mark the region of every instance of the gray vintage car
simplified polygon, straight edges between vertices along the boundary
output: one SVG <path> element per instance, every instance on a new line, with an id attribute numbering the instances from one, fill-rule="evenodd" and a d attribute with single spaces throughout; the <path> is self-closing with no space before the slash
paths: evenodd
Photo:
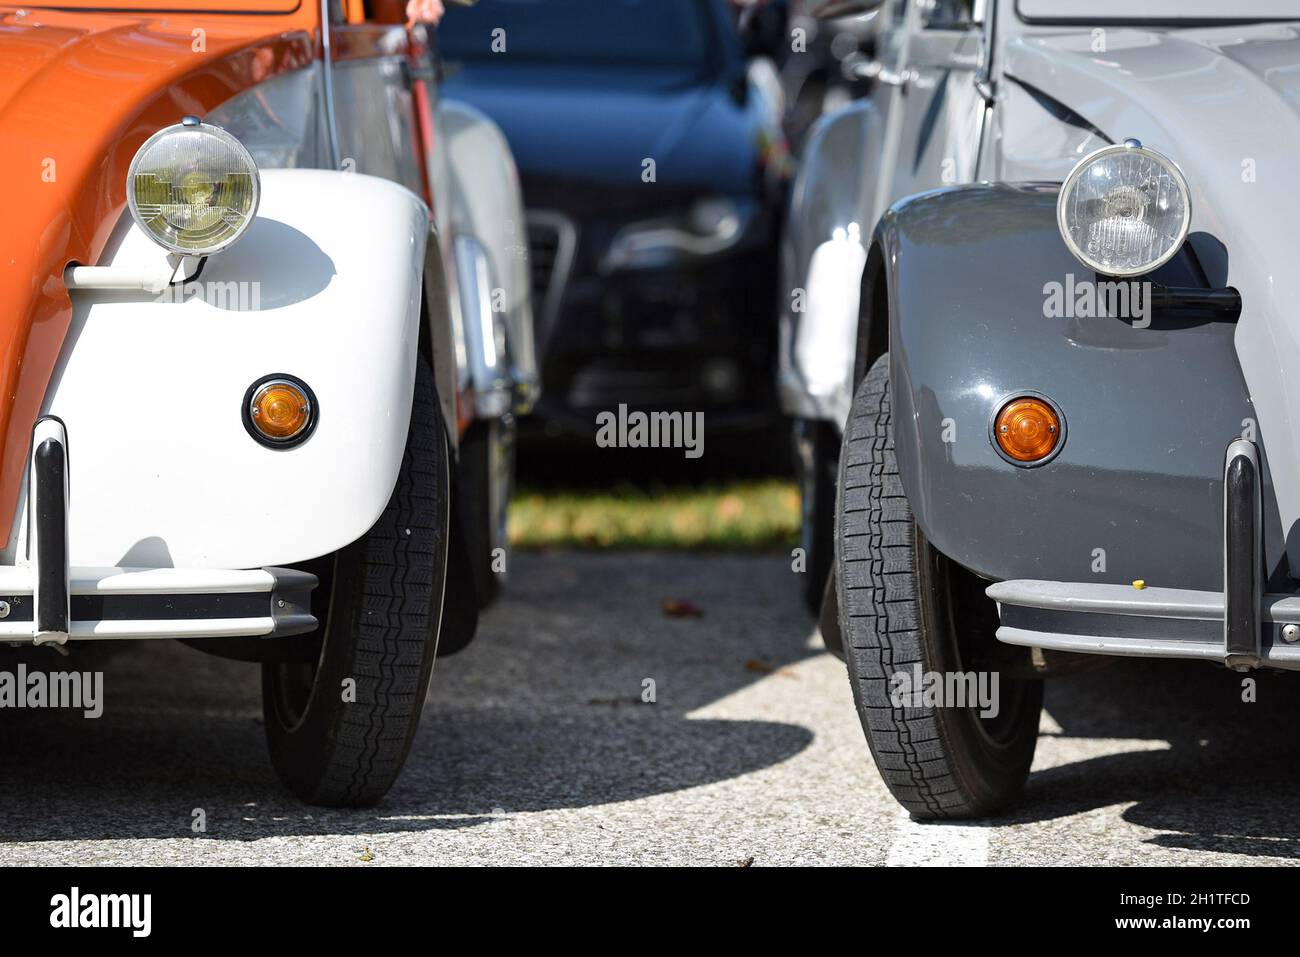
<path id="1" fill-rule="evenodd" d="M 1299 205 L 1290 175 L 1300 151 L 1300 7 L 1280 0 L 926 0 L 887 0 L 876 57 L 848 67 L 875 80 L 871 95 L 823 119 L 812 133 L 794 196 L 783 266 L 788 291 L 779 382 L 786 410 L 801 421 L 808 567 L 827 571 L 812 584 L 827 645 L 846 658 L 858 711 L 879 771 L 898 800 L 918 818 L 983 815 L 1005 807 L 1023 789 L 1036 745 L 1044 677 L 1106 655 L 1201 659 L 1236 669 L 1300 669 L 1300 526 L 1300 412 L 1293 375 L 1300 367 L 1300 328 L 1290 314 L 1300 289 L 1289 233 Z M 822 3 L 826 16 L 877 6 L 870 2 Z"/>

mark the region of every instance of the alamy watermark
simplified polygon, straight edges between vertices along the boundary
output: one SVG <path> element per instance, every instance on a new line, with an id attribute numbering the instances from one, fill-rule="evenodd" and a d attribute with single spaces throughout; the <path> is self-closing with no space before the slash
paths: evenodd
<path id="1" fill-rule="evenodd" d="M 261 282 L 223 281 L 191 281 L 169 285 L 157 295 L 155 302 L 178 304 L 192 298 L 199 298 L 210 305 L 228 311 L 258 311 L 261 307 Z"/>
<path id="2" fill-rule="evenodd" d="M 1076 280 L 1074 274 L 1066 273 L 1065 282 L 1049 281 L 1043 285 L 1044 304 L 1043 313 L 1046 318 L 1115 318 L 1131 320 L 1134 328 L 1148 328 L 1151 323 L 1152 284 L 1148 281 L 1112 281 Z"/>
<path id="3" fill-rule="evenodd" d="M 0 709 L 78 709 L 83 711 L 83 716 L 90 719 L 99 718 L 103 711 L 103 672 L 58 672 L 28 671 L 26 664 L 18 664 L 16 671 L 0 671 Z"/>
<path id="4" fill-rule="evenodd" d="M 147 893 L 99 894 L 81 892 L 80 887 L 72 886 L 68 894 L 57 894 L 51 897 L 50 927 L 58 929 L 101 928 L 130 929 L 134 938 L 150 937 L 152 895 Z"/>
<path id="5" fill-rule="evenodd" d="M 889 679 L 890 700 L 895 708 L 978 708 L 981 718 L 995 718 L 1000 711 L 999 692 L 1000 674 L 996 672 L 946 672 L 922 671 L 920 664 L 914 664 L 910 670 L 895 672 Z"/>
<path id="6" fill-rule="evenodd" d="M 681 448 L 688 459 L 699 459 L 704 453 L 704 412 L 629 411 L 627 404 L 620 404 L 617 411 L 601 411 L 596 416 L 596 445 L 601 448 Z"/>

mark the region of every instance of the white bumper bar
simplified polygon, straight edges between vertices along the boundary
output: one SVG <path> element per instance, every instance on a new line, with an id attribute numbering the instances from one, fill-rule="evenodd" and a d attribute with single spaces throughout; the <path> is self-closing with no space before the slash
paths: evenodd
<path id="1" fill-rule="evenodd" d="M 315 630 L 317 622 L 310 612 L 310 594 L 317 584 L 316 576 L 294 569 L 268 568 L 251 570 L 97 567 L 75 567 L 69 561 L 68 518 L 70 499 L 68 435 L 62 422 L 49 415 L 35 423 L 29 472 L 29 509 L 27 563 L 0 567 L 0 641 L 58 645 L 76 639 L 247 637 L 295 635 Z"/>
<path id="2" fill-rule="evenodd" d="M 272 568 L 249 570 L 91 568 L 72 567 L 70 577 L 70 622 L 66 637 L 37 636 L 33 616 L 36 577 L 33 566 L 0 566 L 0 641 L 42 644 L 77 639 L 252 637 L 280 637 L 314 631 L 318 621 L 310 614 L 309 595 L 318 582 L 313 575 L 293 569 Z"/>

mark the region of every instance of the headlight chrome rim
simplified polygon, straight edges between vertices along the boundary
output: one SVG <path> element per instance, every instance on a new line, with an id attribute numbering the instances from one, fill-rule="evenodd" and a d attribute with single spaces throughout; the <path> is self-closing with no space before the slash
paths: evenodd
<path id="1" fill-rule="evenodd" d="M 1074 167 L 1061 185 L 1057 202 L 1057 224 L 1060 235 L 1073 256 L 1083 265 L 1102 275 L 1125 278 L 1147 274 L 1169 262 L 1183 246 L 1189 234 L 1192 216 L 1192 205 L 1188 181 L 1178 164 L 1164 154 L 1145 146 L 1135 139 L 1129 139 L 1122 143 L 1105 146 L 1083 157 Z M 1126 268 L 1108 267 L 1093 258 L 1075 242 L 1068 225 L 1066 203 L 1080 177 L 1100 159 L 1113 154 L 1126 154 L 1139 151 L 1165 169 L 1177 185 L 1182 200 L 1183 214 L 1176 238 L 1162 255 L 1148 263 Z"/>
<path id="2" fill-rule="evenodd" d="M 127 204 L 134 222 L 153 242 L 173 253 L 184 256 L 207 257 L 225 250 L 243 237 L 257 216 L 260 205 L 260 172 L 251 154 L 239 139 L 221 127 L 187 116 L 181 122 L 158 130 L 147 139 L 136 152 L 128 168 L 127 177 Z M 149 226 L 140 211 L 136 191 L 136 179 L 141 163 L 157 143 L 167 136 L 191 134 L 196 132 L 215 137 L 239 156 L 247 168 L 251 182 L 252 199 L 246 219 L 228 236 L 219 242 L 211 245 L 191 248 L 170 242 Z"/>

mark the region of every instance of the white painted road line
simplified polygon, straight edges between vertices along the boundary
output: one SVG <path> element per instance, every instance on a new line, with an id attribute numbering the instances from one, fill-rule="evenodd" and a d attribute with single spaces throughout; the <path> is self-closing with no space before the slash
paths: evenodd
<path id="1" fill-rule="evenodd" d="M 988 864 L 991 827 L 943 823 L 917 823 L 903 810 L 897 821 L 894 839 L 886 860 L 886 866 L 984 866 Z"/>

